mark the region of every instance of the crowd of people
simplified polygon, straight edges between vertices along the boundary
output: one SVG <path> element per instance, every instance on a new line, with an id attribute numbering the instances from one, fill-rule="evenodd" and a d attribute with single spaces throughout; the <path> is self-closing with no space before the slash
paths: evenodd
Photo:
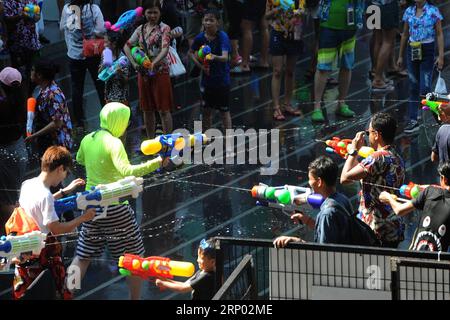
<path id="1" fill-rule="evenodd" d="M 17 203 L 36 220 L 41 231 L 55 236 L 82 226 L 73 265 L 79 266 L 83 277 L 93 258 L 99 257 L 107 245 L 114 259 L 126 252 L 141 255 L 145 251 L 133 209 L 127 203 L 109 206 L 107 218 L 99 222 L 92 221 L 96 210 L 88 210 L 81 216 L 69 222 L 60 222 L 53 205 L 53 200 L 65 196 L 79 187 L 110 183 L 129 175 L 142 176 L 161 168 L 174 167 L 170 159 L 159 157 L 138 165 L 131 165 L 123 144 L 131 115 L 129 87 L 132 73 L 136 72 L 139 103 L 148 139 L 156 136 L 156 114 L 160 117 L 163 133 L 171 133 L 173 129 L 172 111 L 174 103 L 169 52 L 183 36 L 189 44 L 187 69 L 190 75 L 201 74 L 199 85 L 202 99 L 203 129 L 211 128 L 214 111 L 220 112 L 224 129 L 233 128 L 229 102 L 231 76 L 272 67 L 271 91 L 273 104 L 273 120 L 280 121 L 303 114 L 301 107 L 297 108 L 293 97 L 296 63 L 304 48 L 303 33 L 308 15 L 314 22 L 314 40 L 311 47 L 311 64 L 304 77 L 313 83 L 313 109 L 311 120 L 318 123 L 326 121 L 322 109 L 322 96 L 327 85 L 339 85 L 336 112 L 338 117 L 351 118 L 356 114 L 346 102 L 355 60 L 356 32 L 364 27 L 367 4 L 379 6 L 381 14 L 381 26 L 373 31 L 371 46 L 371 91 L 388 92 L 394 90 L 389 76 L 409 77 L 408 134 L 417 131 L 420 96 L 430 92 L 434 69 L 442 70 L 444 66 L 444 40 L 439 9 L 427 0 L 404 1 L 386 0 L 316 0 L 296 1 L 287 9 L 269 0 L 192 0 L 184 27 L 175 2 L 170 0 L 152 0 L 138 1 L 144 16 L 123 30 L 115 31 L 106 27 L 102 7 L 87 0 L 58 1 L 61 15 L 60 30 L 64 33 L 71 84 L 71 107 L 55 79 L 59 66 L 39 53 L 45 39 L 38 29 L 41 14 L 27 15 L 23 8 L 30 3 L 38 5 L 37 0 L 4 0 L 0 5 L 3 49 L 11 57 L 0 73 L 0 207 L 2 226 L 15 209 Z M 383 247 L 396 248 L 404 238 L 403 216 L 416 209 L 424 210 L 411 248 L 417 250 L 447 251 L 450 240 L 445 228 L 450 227 L 449 205 L 450 193 L 449 131 L 450 111 L 441 109 L 439 118 L 444 124 L 438 132 L 430 159 L 439 162 L 440 185 L 425 188 L 417 199 L 403 203 L 386 191 L 398 188 L 405 183 L 405 164 L 393 146 L 398 124 L 391 115 L 382 112 L 373 115 L 367 130 L 356 134 L 340 177 L 341 184 L 361 182 L 361 196 L 358 210 L 359 218 L 369 226 Z M 309 187 L 326 198 L 316 219 L 298 211 L 291 218 L 314 229 L 314 241 L 321 243 L 351 244 L 349 222 L 354 211 L 348 197 L 336 191 L 338 167 L 330 157 L 319 157 L 308 166 Z M 74 151 L 74 136 L 85 129 L 87 106 L 83 105 L 84 81 L 87 70 L 91 75 L 101 105 L 100 128 L 84 136 L 79 147 Z M 33 153 L 42 161 L 40 176 L 24 181 L 24 160 L 27 156 L 25 144 L 33 145 Z M 88 52 L 88 45 L 104 45 L 111 53 L 113 61 L 123 61 L 108 80 L 100 81 L 98 76 L 108 68 L 104 54 Z M 71 152 L 76 152 L 76 161 L 86 169 L 87 180 L 76 179 L 66 188 L 62 184 L 72 163 Z M 202 289 L 195 279 L 187 283 L 157 282 L 158 286 L 184 292 Z M 205 245 L 199 249 L 199 262 L 209 274 L 214 271 L 214 258 Z M 33 279 L 19 266 L 15 297 L 20 298 Z M 136 300 L 140 297 L 141 280 L 129 276 L 130 297 Z M 360 163 L 356 153 L 363 146 L 366 137 L 375 152 Z M 27 107 L 34 92 L 36 106 L 32 125 L 27 124 Z M 109 19 L 115 22 L 121 10 L 131 9 L 119 6 L 108 9 Z M 261 41 L 258 49 L 253 49 L 253 30 L 257 25 L 260 30 Z M 278 247 L 300 238 L 284 236 L 273 240 Z M 398 59 L 393 48 L 400 29 L 399 21 L 403 22 Z M 147 66 L 136 58 L 135 48 L 141 50 L 151 63 Z M 126 241 L 117 241 L 121 228 L 133 231 Z M 64 298 L 72 297 L 60 280 L 59 293 Z M 211 49 L 205 57 L 198 53 L 206 46 Z M 330 72 L 339 69 L 338 79 L 330 78 Z M 43 267 L 35 260 L 37 269 Z M 281 83 L 284 74 L 284 93 Z M 20 189 L 20 199 L 15 191 Z"/>

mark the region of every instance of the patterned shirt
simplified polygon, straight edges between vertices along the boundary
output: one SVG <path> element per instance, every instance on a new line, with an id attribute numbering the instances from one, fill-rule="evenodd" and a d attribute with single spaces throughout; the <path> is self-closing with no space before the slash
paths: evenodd
<path id="1" fill-rule="evenodd" d="M 110 78 L 105 82 L 105 100 L 109 102 L 128 102 L 129 90 L 127 81 L 129 76 L 129 61 L 127 58 L 127 65 L 121 67 L 121 74 L 117 73 Z M 122 51 L 118 58 L 113 57 L 114 61 L 122 57 L 126 57 Z"/>
<path id="2" fill-rule="evenodd" d="M 401 217 L 397 216 L 391 207 L 380 202 L 379 195 L 382 191 L 392 192 L 392 188 L 399 188 L 404 183 L 405 175 L 405 169 L 403 161 L 393 147 L 387 146 L 382 150 L 376 151 L 365 159 L 360 164 L 366 173 L 366 177 L 362 181 L 362 186 L 359 210 L 362 220 L 367 223 L 382 241 L 394 242 L 403 240 L 404 225 Z M 384 188 L 379 186 L 385 186 L 390 188 Z"/>
<path id="3" fill-rule="evenodd" d="M 49 123 L 56 120 L 60 120 L 62 124 L 61 128 L 51 133 L 53 143 L 59 145 L 64 146 L 69 150 L 73 147 L 72 134 L 72 125 L 68 108 L 66 103 L 66 99 L 62 91 L 54 81 L 46 88 L 40 89 L 37 99 L 37 110 L 40 126 L 44 127 Z M 37 131 L 43 128 L 36 128 Z"/>
<path id="4" fill-rule="evenodd" d="M 291 35 L 295 32 L 295 27 L 302 28 L 302 21 L 301 14 L 305 13 L 305 8 L 304 1 L 299 1 L 299 6 L 294 15 L 294 10 L 290 9 L 286 11 L 280 10 L 272 17 L 271 21 L 271 25 L 274 30 L 279 32 L 283 32 L 285 39 Z M 274 8 L 272 1 L 267 1 L 266 12 L 273 10 Z"/>
<path id="5" fill-rule="evenodd" d="M 35 21 L 29 18 L 22 18 L 11 27 L 12 24 L 8 23 L 8 36 L 9 50 L 14 53 L 22 52 L 25 49 L 36 51 L 40 49 L 41 46 L 36 32 Z M 3 4 L 4 6 L 4 16 L 7 17 L 21 16 L 24 9 L 27 4 L 30 3 L 37 5 L 37 0 L 5 0 Z"/>
<path id="6" fill-rule="evenodd" d="M 170 35 L 170 31 L 171 31 L 169 26 L 161 22 L 160 24 L 152 27 L 147 23 L 138 27 L 134 32 L 128 41 L 128 46 L 131 48 L 138 45 L 143 49 L 150 59 L 152 61 L 157 57 L 163 48 L 168 48 L 170 44 L 171 39 Z M 169 63 L 166 55 L 159 63 L 155 66 L 153 71 L 162 74 L 169 74 Z M 146 45 L 144 45 L 144 37 L 146 42 Z"/>
<path id="7" fill-rule="evenodd" d="M 408 23 L 409 27 L 409 35 L 410 33 L 409 41 L 414 42 L 418 42 L 429 43 L 434 41 L 436 32 L 434 27 L 438 20 L 444 20 L 438 8 L 426 2 L 423 8 L 423 12 L 420 17 L 416 17 L 416 6 L 411 6 L 406 9 L 403 17 L 403 21 Z"/>

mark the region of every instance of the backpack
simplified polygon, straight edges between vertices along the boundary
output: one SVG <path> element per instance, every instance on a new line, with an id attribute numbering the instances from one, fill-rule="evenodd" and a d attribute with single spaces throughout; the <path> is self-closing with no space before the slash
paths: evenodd
<path id="1" fill-rule="evenodd" d="M 350 235 L 348 240 L 350 245 L 365 246 L 377 247 L 381 247 L 381 242 L 376 235 L 372 229 L 364 222 L 357 217 L 356 214 L 352 214 L 348 212 L 345 207 L 333 199 L 333 205 L 340 209 L 342 212 L 346 213 L 349 219 L 349 229 Z"/>
<path id="2" fill-rule="evenodd" d="M 38 231 L 40 230 L 38 225 L 34 219 L 26 213 L 24 209 L 20 207 L 16 207 L 8 220 L 5 225 L 6 235 L 13 234 L 18 236 L 34 231 Z"/>

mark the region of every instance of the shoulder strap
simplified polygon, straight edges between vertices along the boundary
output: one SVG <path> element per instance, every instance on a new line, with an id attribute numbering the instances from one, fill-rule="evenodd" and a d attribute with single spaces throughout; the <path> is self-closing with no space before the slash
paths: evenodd
<path id="1" fill-rule="evenodd" d="M 144 49 L 143 47 L 143 49 L 146 55 L 149 56 L 148 50 L 148 46 L 145 35 L 144 29 L 146 25 L 146 24 L 145 22 L 142 26 L 141 31 L 142 41 Z"/>

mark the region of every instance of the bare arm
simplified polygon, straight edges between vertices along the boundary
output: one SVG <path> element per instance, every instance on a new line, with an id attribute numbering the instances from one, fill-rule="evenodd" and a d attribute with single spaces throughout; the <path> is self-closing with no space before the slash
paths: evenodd
<path id="1" fill-rule="evenodd" d="M 411 201 L 409 201 L 402 203 L 395 200 L 394 196 L 385 191 L 381 192 L 379 197 L 380 201 L 391 206 L 397 216 L 404 216 L 408 214 L 413 211 L 414 211 L 415 207 L 413 205 Z"/>
<path id="2" fill-rule="evenodd" d="M 433 162 L 437 162 L 439 159 L 438 153 L 437 155 L 436 153 L 432 151 L 431 156 L 431 161 Z"/>
<path id="3" fill-rule="evenodd" d="M 399 56 L 398 61 L 401 61 L 401 63 L 400 67 L 404 66 L 403 65 L 403 61 L 404 53 L 408 39 L 409 39 L 409 25 L 406 21 L 404 24 L 404 28 L 401 39 L 399 52 Z"/>
<path id="4" fill-rule="evenodd" d="M 158 279 L 157 279 L 155 283 L 159 288 L 165 288 L 174 291 L 178 292 L 183 293 L 191 292 L 193 289 L 187 282 L 169 281 Z"/>
<path id="5" fill-rule="evenodd" d="M 93 208 L 86 210 L 84 214 L 68 222 L 60 223 L 62 222 L 56 221 L 52 222 L 47 225 L 48 230 L 54 235 L 59 235 L 71 232 L 77 228 L 81 223 L 86 222 L 92 220 L 95 216 L 95 212 L 96 212 L 94 208 Z"/>
<path id="6" fill-rule="evenodd" d="M 444 39 L 441 20 L 438 20 L 436 24 L 435 25 L 436 34 L 437 38 L 438 50 L 438 55 L 437 62 L 438 68 L 440 71 L 443 67 L 444 63 Z"/>

